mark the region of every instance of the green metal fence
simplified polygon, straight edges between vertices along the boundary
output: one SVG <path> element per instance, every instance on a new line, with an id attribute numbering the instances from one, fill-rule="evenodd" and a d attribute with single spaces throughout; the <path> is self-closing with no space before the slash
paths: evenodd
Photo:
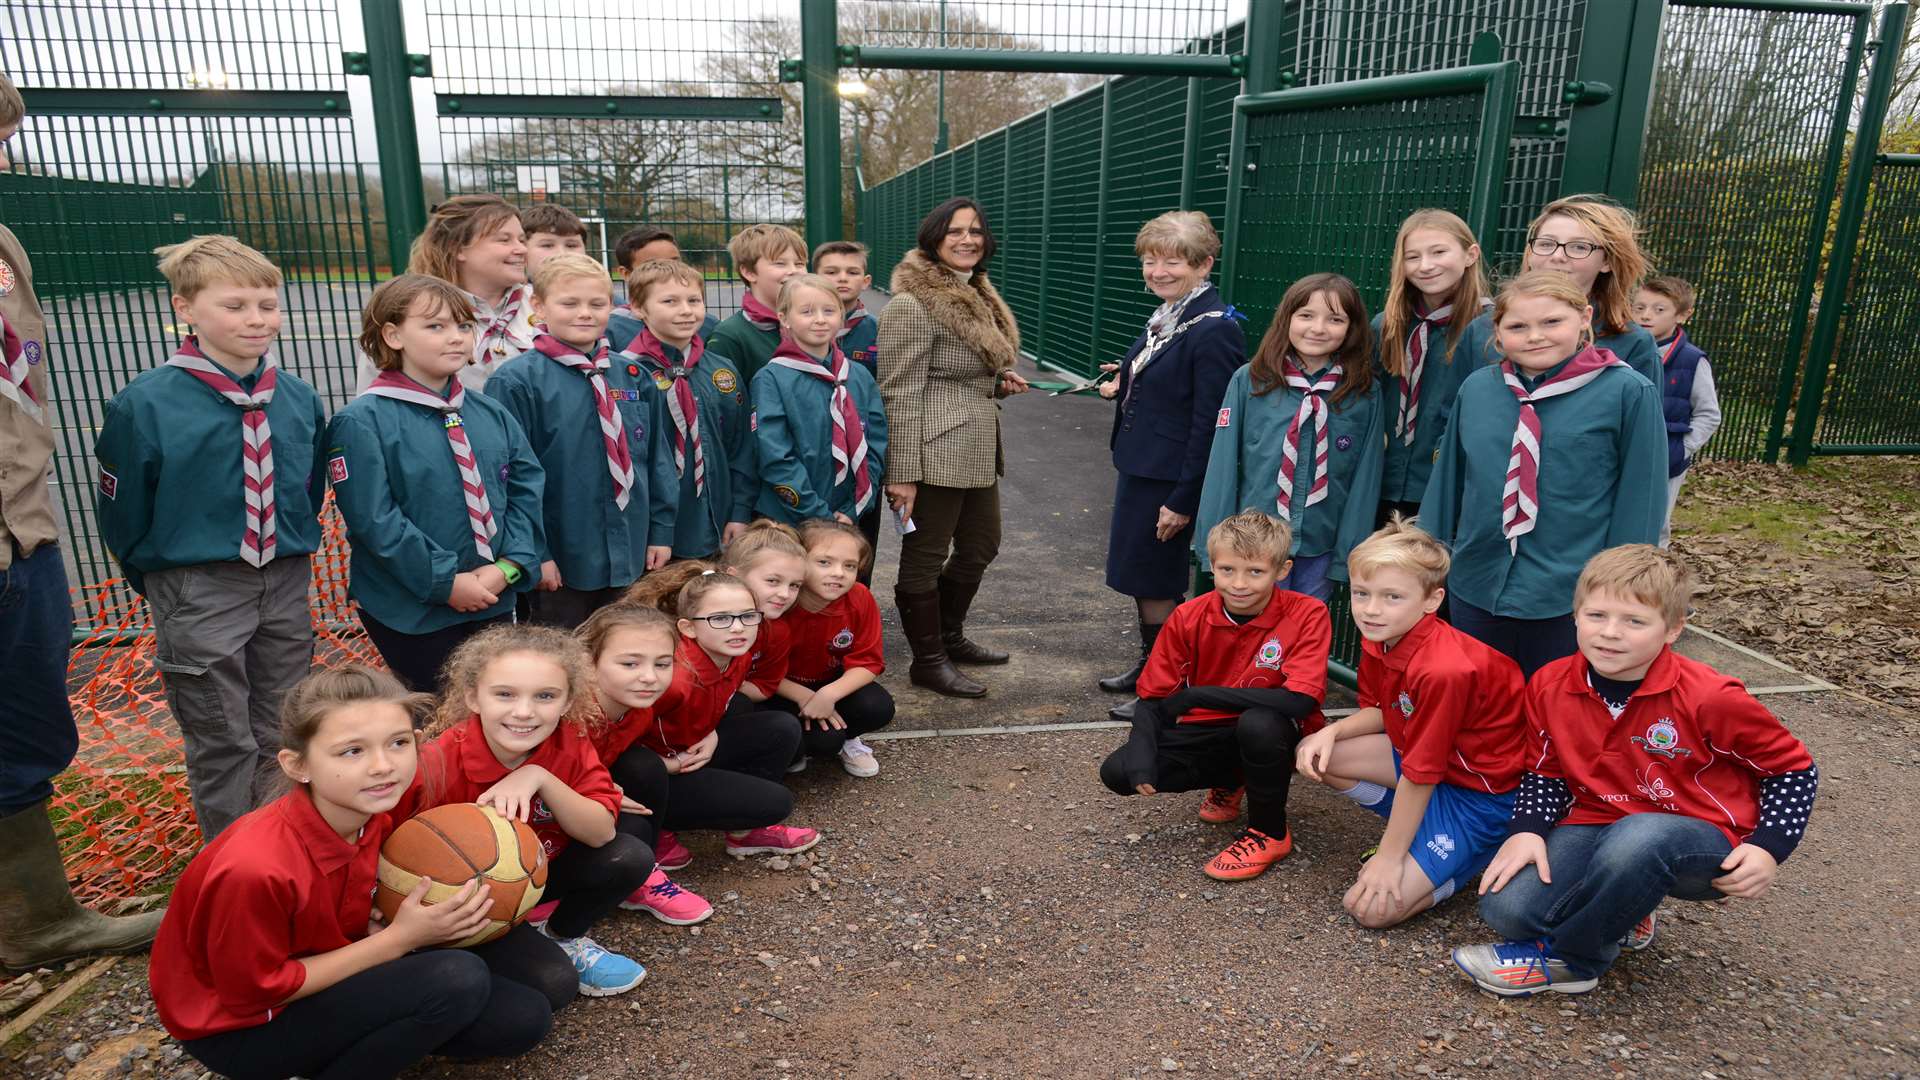
<path id="1" fill-rule="evenodd" d="M 352 391 L 354 330 L 371 280 L 377 198 L 356 155 L 334 11 L 295 0 L 177 0 L 162 11 L 137 0 L 77 0 L 16 8 L 0 48 L 0 65 L 24 90 L 30 117 L 8 146 L 16 165 L 0 178 L 0 215 L 33 252 L 36 287 L 46 300 L 55 410 L 55 493 L 65 512 L 70 580 L 89 584 L 118 576 L 94 523 L 92 445 L 103 405 L 133 377 L 168 356 L 182 334 L 154 268 L 153 247 L 204 232 L 230 232 L 264 251 L 286 273 L 285 324 L 276 355 L 338 407 Z M 95 594 L 83 603 L 117 605 L 119 598 Z M 84 624 L 99 612 L 77 612 Z"/>

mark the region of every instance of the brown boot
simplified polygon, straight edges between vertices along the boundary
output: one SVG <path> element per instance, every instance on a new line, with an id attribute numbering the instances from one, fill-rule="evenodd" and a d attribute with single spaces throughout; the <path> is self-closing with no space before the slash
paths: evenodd
<path id="1" fill-rule="evenodd" d="M 909 673 L 911 683 L 947 696 L 978 699 L 987 693 L 987 688 L 971 679 L 954 667 L 946 652 L 942 635 L 940 594 L 936 592 L 911 594 L 896 589 L 895 597 L 905 635 L 914 654 Z"/>
<path id="2" fill-rule="evenodd" d="M 943 577 L 937 580 L 943 644 L 949 660 L 957 664 L 998 665 L 1008 663 L 1011 656 L 1006 652 L 987 648 L 967 638 L 964 633 L 964 626 L 969 609 L 980 586 L 979 582 L 962 584 Z"/>
<path id="3" fill-rule="evenodd" d="M 142 950 L 150 944 L 158 930 L 162 911 L 123 918 L 108 917 L 80 906 L 71 895 L 57 843 L 43 802 L 0 819 L 0 966 L 17 971 L 52 964 L 94 953 L 122 953 Z"/>

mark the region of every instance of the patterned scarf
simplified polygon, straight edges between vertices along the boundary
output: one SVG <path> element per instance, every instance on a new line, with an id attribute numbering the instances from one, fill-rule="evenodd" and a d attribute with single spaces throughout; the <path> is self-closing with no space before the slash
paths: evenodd
<path id="1" fill-rule="evenodd" d="M 758 329 L 765 332 L 780 332 L 780 326 L 777 314 L 763 304 L 749 291 L 743 296 L 741 310 L 748 322 Z"/>
<path id="2" fill-rule="evenodd" d="M 270 429 L 266 409 L 275 394 L 278 366 L 271 354 L 261 357 L 261 373 L 250 395 L 224 370 L 204 356 L 194 336 L 187 336 L 166 365 L 185 370 L 229 403 L 241 409 L 243 496 L 246 512 L 245 532 L 239 544 L 239 558 L 258 569 L 274 558 L 277 545 L 273 460 Z"/>
<path id="3" fill-rule="evenodd" d="M 1534 407 L 1534 402 L 1575 392 L 1595 380 L 1606 367 L 1625 366 L 1612 352 L 1589 345 L 1569 361 L 1561 370 L 1529 392 L 1509 359 L 1500 363 L 1503 380 L 1521 404 L 1512 441 L 1503 497 L 1502 535 L 1510 540 L 1510 551 L 1517 553 L 1518 538 L 1534 530 L 1537 523 L 1541 425 Z"/>
<path id="4" fill-rule="evenodd" d="M 531 348 L 534 333 L 530 323 L 525 323 L 522 318 L 531 294 L 531 286 L 523 284 L 509 290 L 498 308 L 492 308 L 476 295 L 470 294 L 480 328 L 475 338 L 474 353 L 476 362 L 486 368 Z"/>
<path id="5" fill-rule="evenodd" d="M 363 394 L 388 398 L 431 409 L 444 414 L 444 424 L 452 455 L 458 470 L 474 543 L 480 558 L 490 562 L 496 559 L 490 542 L 499 530 L 459 412 L 467 391 L 457 378 L 449 380 L 449 395 L 444 399 L 397 371 L 382 371 Z"/>
<path id="6" fill-rule="evenodd" d="M 1146 342 L 1140 353 L 1131 360 L 1130 376 L 1137 377 L 1163 345 L 1174 337 L 1181 327 L 1180 318 L 1187 306 L 1211 286 L 1210 281 L 1202 281 L 1199 285 L 1178 299 L 1162 303 L 1149 318 L 1146 329 Z"/>
<path id="7" fill-rule="evenodd" d="M 1290 352 L 1283 360 L 1283 377 L 1288 386 L 1302 395 L 1299 407 L 1288 429 L 1278 481 L 1277 516 L 1290 522 L 1294 483 L 1300 450 L 1300 436 L 1303 427 L 1311 421 L 1314 428 L 1313 440 L 1314 474 L 1313 483 L 1302 505 L 1311 506 L 1326 499 L 1328 495 L 1328 449 L 1325 430 L 1328 411 L 1325 397 L 1338 386 L 1344 370 L 1341 363 L 1331 363 L 1315 378 L 1310 378 Z"/>
<path id="8" fill-rule="evenodd" d="M 12 401 L 28 416 L 35 419 L 43 419 L 43 407 L 32 386 L 29 376 L 31 367 L 25 357 L 24 344 L 11 324 L 0 316 L 0 371 L 0 396 Z"/>
<path id="9" fill-rule="evenodd" d="M 852 365 L 837 345 L 831 346 L 826 364 L 809 355 L 790 337 L 784 336 L 769 363 L 810 375 L 832 384 L 829 408 L 832 418 L 832 455 L 835 463 L 834 480 L 836 485 L 845 482 L 851 471 L 855 490 L 854 516 L 864 513 L 874 499 L 874 487 L 867 466 L 868 446 L 863 421 L 847 385 Z"/>
<path id="10" fill-rule="evenodd" d="M 609 349 L 606 339 L 602 337 L 591 360 L 575 347 L 547 334 L 541 334 L 534 339 L 533 348 L 558 363 L 585 376 L 593 394 L 617 508 L 624 511 L 628 506 L 635 478 L 631 456 L 618 410 L 605 379 L 605 373 L 609 366 Z"/>
<path id="11" fill-rule="evenodd" d="M 1406 372 L 1399 380 L 1399 406 L 1394 430 L 1404 445 L 1411 445 L 1415 440 L 1418 417 L 1419 395 L 1425 364 L 1433 343 L 1434 330 L 1445 330 L 1451 320 L 1453 305 L 1448 304 L 1428 312 L 1415 311 L 1416 320 L 1409 333 L 1406 345 Z"/>
<path id="12" fill-rule="evenodd" d="M 871 317 L 861 300 L 857 298 L 847 313 L 844 324 L 836 333 L 836 342 L 844 340 L 847 335 L 856 329 L 861 321 Z"/>
<path id="13" fill-rule="evenodd" d="M 662 387 L 675 430 L 673 448 L 676 470 L 684 477 L 691 456 L 696 496 L 704 495 L 706 466 L 697 401 L 689 381 L 703 354 L 704 346 L 698 335 L 692 338 L 679 365 L 667 359 L 664 344 L 648 329 L 644 329 L 622 351 L 621 355 L 633 361 L 644 361 L 671 381 L 668 387 Z"/>

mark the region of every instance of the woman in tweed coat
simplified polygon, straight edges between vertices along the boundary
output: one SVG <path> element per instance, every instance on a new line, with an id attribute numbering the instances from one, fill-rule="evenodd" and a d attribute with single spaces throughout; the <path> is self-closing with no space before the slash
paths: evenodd
<path id="1" fill-rule="evenodd" d="M 998 552 L 1001 530 L 998 478 L 1003 472 L 998 399 L 1029 389 L 1013 368 L 1019 357 L 1019 335 L 1013 316 L 985 274 L 995 244 L 980 205 L 962 196 L 939 205 L 920 224 L 916 245 L 894 270 L 890 299 L 878 318 L 879 385 L 891 429 L 885 489 L 889 504 L 915 527 L 903 537 L 895 599 L 913 656 L 910 682 L 948 696 L 981 697 L 987 688 L 959 671 L 954 663 L 1003 664 L 1009 656 L 967 639 L 964 622 L 986 569 Z"/>

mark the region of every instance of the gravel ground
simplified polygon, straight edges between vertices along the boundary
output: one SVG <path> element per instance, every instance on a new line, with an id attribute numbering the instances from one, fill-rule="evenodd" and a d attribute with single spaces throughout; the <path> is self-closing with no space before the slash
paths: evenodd
<path id="1" fill-rule="evenodd" d="M 1920 753 L 1900 734 L 1907 719 L 1841 693 L 1772 695 L 1767 701 L 1812 746 L 1826 779 L 1808 839 L 1768 896 L 1753 903 L 1668 904 L 1657 945 L 1622 962 L 1594 994 L 1507 1002 L 1477 992 L 1452 970 L 1447 949 L 1487 938 L 1469 900 L 1458 897 L 1396 931 L 1357 930 L 1338 904 L 1379 821 L 1304 783 L 1294 797 L 1295 856 L 1259 880 L 1234 886 L 1211 882 L 1198 868 L 1232 833 L 1194 818 L 1198 794 L 1122 800 L 1098 785 L 1096 764 L 1122 737 L 1115 729 L 894 739 L 881 744 L 882 776 L 861 782 L 821 764 L 796 779 L 801 821 L 827 833 L 813 857 L 732 863 L 712 837 L 688 836 L 697 861 L 675 877 L 717 905 L 706 926 L 680 930 L 622 913 L 595 935 L 649 965 L 648 982 L 625 997 L 575 1002 L 536 1053 L 517 1061 L 422 1068 L 417 1075 L 455 1077 L 794 1076 L 1100 1077 L 1195 1072 L 1223 1075 L 1789 1077 L 1920 1076 L 1920 1017 L 1900 972 L 1914 969 L 1917 855 L 1882 839 L 1920 832 L 1920 809 L 1908 798 Z M 886 677 L 900 700 L 899 732 L 1100 721 L 1110 701 L 1089 684 L 1129 658 L 1131 606 L 1099 585 L 1109 481 L 1100 403 L 1035 395 L 1008 405 L 1007 541 L 980 601 L 979 637 L 1018 652 L 1015 664 L 983 673 L 995 692 L 982 703 L 946 703 Z M 0 1077 L 202 1076 L 155 1027 L 139 958 L 123 961 L 0 1053 Z M 1759 686 L 1801 681 L 1707 640 L 1686 644 Z M 889 595 L 887 550 L 877 594 Z M 890 626 L 889 656 L 904 655 Z"/>

